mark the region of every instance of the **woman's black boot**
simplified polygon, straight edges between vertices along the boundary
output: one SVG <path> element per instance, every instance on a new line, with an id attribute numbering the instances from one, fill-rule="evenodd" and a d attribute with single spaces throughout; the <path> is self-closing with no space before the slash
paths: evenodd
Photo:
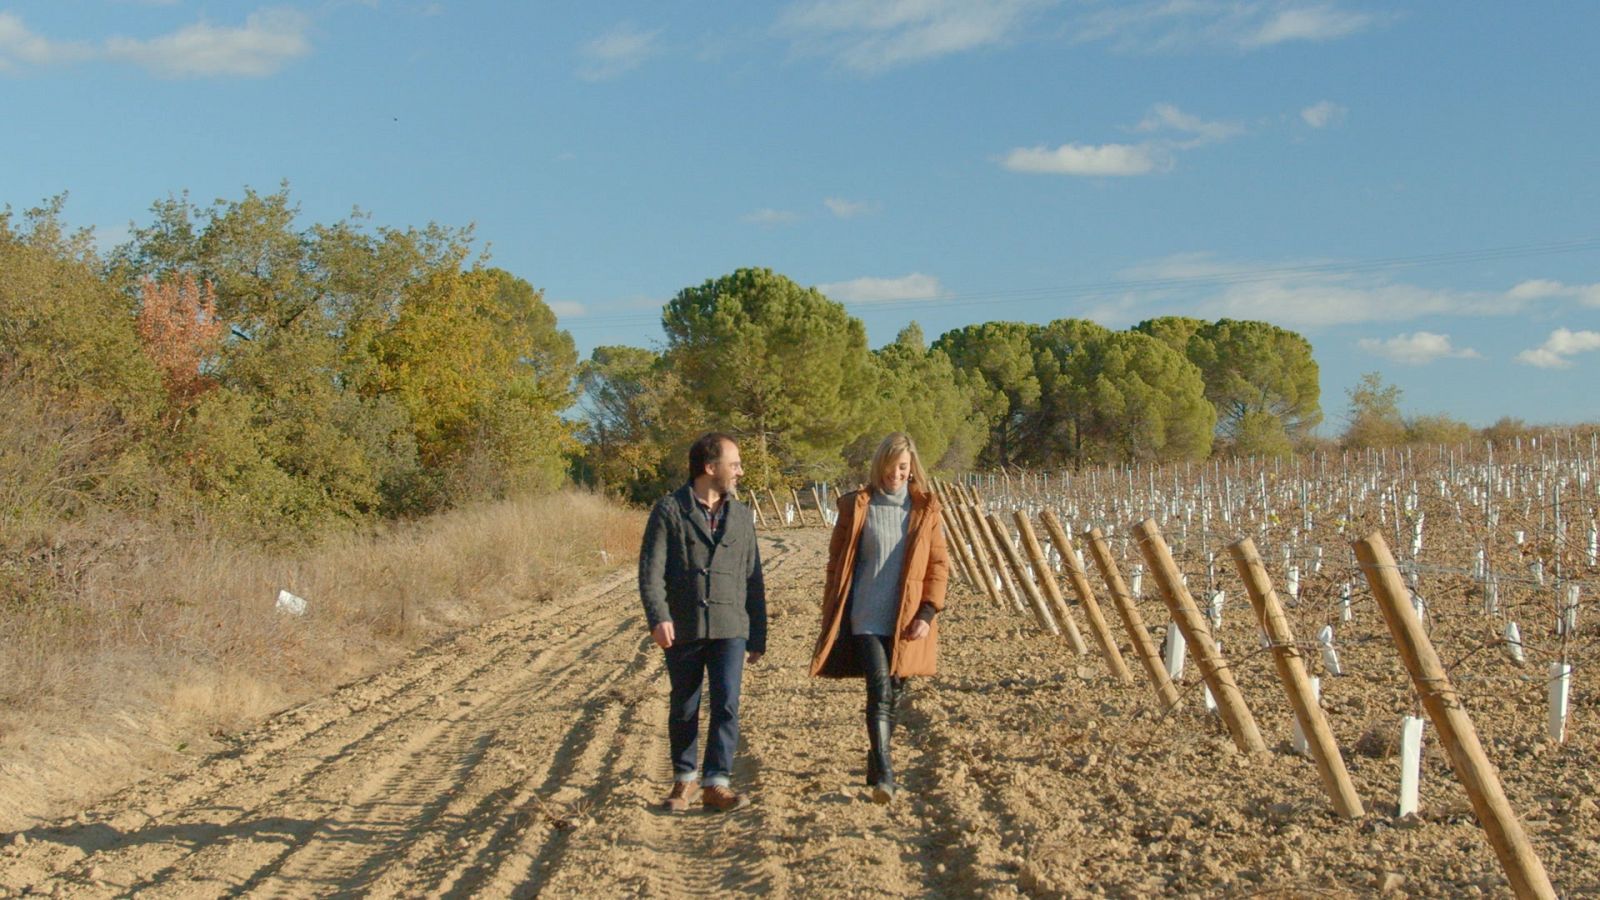
<path id="1" fill-rule="evenodd" d="M 895 792 L 895 783 L 891 758 L 891 733 L 893 725 L 891 720 L 884 718 L 876 718 L 869 721 L 869 740 L 871 747 L 869 754 L 869 782 L 873 790 L 873 801 L 881 804 L 890 802 Z"/>

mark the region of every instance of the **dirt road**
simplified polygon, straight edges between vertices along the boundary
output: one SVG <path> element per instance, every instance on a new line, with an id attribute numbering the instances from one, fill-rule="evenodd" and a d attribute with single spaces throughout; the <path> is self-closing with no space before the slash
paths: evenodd
<path id="1" fill-rule="evenodd" d="M 1505 881 L 1442 758 L 1430 756 L 1422 818 L 1393 819 L 1394 763 L 1385 750 L 1350 755 L 1352 774 L 1374 812 L 1357 823 L 1332 816 L 1309 761 L 1286 751 L 1288 723 L 1262 665 L 1239 672 L 1274 753 L 1242 758 L 1189 685 L 1186 712 L 1163 718 L 1143 684 L 1119 685 L 1095 656 L 1082 657 L 969 592 L 956 591 L 945 621 L 944 676 L 914 685 L 896 749 L 906 793 L 888 808 L 866 798 L 860 683 L 811 681 L 806 675 L 827 534 L 807 529 L 762 537 L 773 611 L 770 655 L 746 674 L 743 744 L 735 777 L 756 802 L 739 813 L 667 815 L 654 806 L 671 779 L 665 749 L 666 679 L 660 655 L 646 638 L 630 572 L 451 639 L 390 670 L 267 721 L 187 772 L 135 786 L 70 820 L 9 837 L 0 853 L 0 896 L 40 893 L 69 897 L 535 896 L 667 896 L 757 892 L 779 896 L 1081 895 L 1462 896 L 1505 894 Z M 1531 741 L 1508 745 L 1500 765 L 1559 890 L 1575 894 L 1600 889 L 1594 781 L 1584 758 L 1592 740 L 1544 752 Z M 1330 689 L 1329 715 L 1347 748 L 1395 680 L 1393 668 L 1377 661 L 1370 689 L 1346 678 L 1359 704 Z M 1570 751 L 1558 785 L 1518 775 L 1546 771 Z"/>

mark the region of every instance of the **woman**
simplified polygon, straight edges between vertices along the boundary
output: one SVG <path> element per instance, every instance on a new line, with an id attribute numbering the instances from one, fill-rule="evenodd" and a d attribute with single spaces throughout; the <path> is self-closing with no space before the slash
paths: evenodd
<path id="1" fill-rule="evenodd" d="M 935 674 L 938 630 L 935 618 L 943 607 L 948 575 L 948 560 L 939 507 L 910 436 L 898 432 L 888 435 L 878 447 L 869 466 L 870 485 L 839 498 L 839 515 L 832 534 L 822 608 L 822 628 L 814 652 L 810 674 L 822 677 L 865 677 L 867 691 L 866 720 L 868 735 L 867 780 L 876 803 L 889 803 L 896 789 L 890 751 L 898 696 L 905 677 Z"/>

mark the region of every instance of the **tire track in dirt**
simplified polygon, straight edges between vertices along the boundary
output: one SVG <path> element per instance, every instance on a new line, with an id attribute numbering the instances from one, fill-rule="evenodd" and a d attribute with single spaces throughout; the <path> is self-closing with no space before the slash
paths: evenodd
<path id="1" fill-rule="evenodd" d="M 519 677 L 525 682 L 553 664 L 559 673 L 583 662 L 584 653 L 568 651 L 571 642 L 600 628 L 588 646 L 607 643 L 626 628 L 626 609 L 610 596 L 630 578 L 622 571 L 566 604 L 544 604 L 460 635 L 391 669 L 289 712 L 243 737 L 238 752 L 218 755 L 186 777 L 170 777 L 126 791 L 68 825 L 38 830 L 22 859 L 0 862 L 0 885 L 59 888 L 73 895 L 96 896 L 162 886 L 162 892 L 181 896 L 186 873 L 200 871 L 213 878 L 220 860 L 230 872 L 255 854 L 240 849 L 255 843 L 276 857 L 314 833 L 316 823 L 337 809 L 344 772 L 370 765 L 406 746 L 405 731 L 451 696 L 471 690 L 479 682 Z M 531 653 L 527 644 L 574 620 L 579 623 L 574 634 Z M 589 609 L 597 604 L 616 608 L 618 614 L 597 620 Z M 509 689 L 497 705 L 528 700 L 528 694 Z M 486 710 L 465 711 L 479 719 Z"/>

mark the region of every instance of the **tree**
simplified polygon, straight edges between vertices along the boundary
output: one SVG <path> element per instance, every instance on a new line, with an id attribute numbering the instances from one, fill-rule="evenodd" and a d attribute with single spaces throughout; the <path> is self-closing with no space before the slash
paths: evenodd
<path id="1" fill-rule="evenodd" d="M 1069 460 L 1077 464 L 1123 461 L 1163 461 L 1204 458 L 1209 453 L 1216 415 L 1206 399 L 1199 372 L 1187 359 L 1160 340 L 1138 332 L 1112 332 L 1080 320 L 1061 320 L 1046 327 L 1048 351 L 1041 354 L 1042 367 L 1047 359 L 1052 370 L 1046 378 L 1049 409 L 1063 411 L 1056 417 L 1064 425 L 1070 421 L 1070 443 L 1061 443 Z"/>
<path id="2" fill-rule="evenodd" d="M 984 379 L 977 406 L 989 429 L 989 438 L 979 460 L 981 464 L 1003 466 L 1032 461 L 1030 454 L 1042 423 L 1039 418 L 1041 387 L 1034 361 L 1034 343 L 1040 326 L 1018 322 L 990 322 L 967 326 L 943 334 L 934 342 L 934 349 L 945 354 L 957 369 L 977 374 Z"/>
<path id="3" fill-rule="evenodd" d="M 582 465 L 586 479 L 637 502 L 648 502 L 681 483 L 685 477 L 684 450 L 697 435 L 709 429 L 702 409 L 687 396 L 681 382 L 660 354 L 645 349 L 619 345 L 597 347 L 580 367 L 578 379 L 584 422 L 580 435 L 584 448 Z"/>
<path id="4" fill-rule="evenodd" d="M 1231 443 L 1239 443 L 1247 415 L 1265 413 L 1278 418 L 1289 442 L 1306 440 L 1321 421 L 1319 373 L 1309 342 L 1299 334 L 1262 322 L 1223 319 L 1197 328 L 1187 342 L 1187 356 L 1199 369 L 1205 384 L 1206 396 L 1216 409 L 1218 436 Z M 1152 331 L 1175 336 L 1193 320 L 1153 320 Z M 1247 430 L 1259 437 L 1262 424 L 1258 415 Z"/>
<path id="5" fill-rule="evenodd" d="M 1190 339 L 1209 323 L 1200 319 L 1178 316 L 1170 316 L 1144 320 L 1130 330 L 1149 335 L 1161 341 L 1184 356 L 1188 356 Z"/>
<path id="6" fill-rule="evenodd" d="M 1399 410 L 1400 387 L 1385 384 L 1380 373 L 1370 372 L 1362 375 L 1358 384 L 1347 391 L 1349 401 L 1348 424 L 1343 436 L 1344 446 L 1355 448 L 1392 446 L 1404 442 L 1407 428 Z"/>
<path id="7" fill-rule="evenodd" d="M 210 284 L 198 282 L 191 273 L 167 275 L 161 279 L 146 278 L 141 287 L 142 302 L 137 317 L 137 328 L 146 352 L 161 371 L 167 389 L 169 415 L 177 416 L 188 410 L 201 394 L 217 383 L 203 371 L 204 364 L 220 351 L 225 325 L 217 318 L 215 297 Z"/>
<path id="8" fill-rule="evenodd" d="M 875 425 L 846 454 L 852 466 L 860 471 L 884 434 L 897 430 L 909 433 L 917 443 L 920 454 L 930 468 L 946 472 L 968 470 L 987 437 L 987 424 L 978 406 L 985 389 L 977 378 L 963 376 L 941 350 L 927 348 L 920 326 L 913 322 L 900 332 L 895 341 L 872 353 L 874 373 L 872 380 L 878 386 L 870 419 Z"/>
<path id="9" fill-rule="evenodd" d="M 784 474 L 818 477 L 837 473 L 843 465 L 839 451 L 866 431 L 868 359 L 864 327 L 839 304 L 768 269 L 744 269 L 679 292 L 664 308 L 662 321 L 668 342 L 666 353 L 689 395 L 703 405 L 710 418 L 737 435 L 754 439 L 741 449 L 749 484 L 757 488 L 776 483 Z"/>
<path id="10" fill-rule="evenodd" d="M 1431 444 L 1456 444 L 1471 440 L 1475 430 L 1467 423 L 1446 414 L 1433 414 L 1410 417 L 1405 422 L 1405 439 L 1408 443 Z"/>

